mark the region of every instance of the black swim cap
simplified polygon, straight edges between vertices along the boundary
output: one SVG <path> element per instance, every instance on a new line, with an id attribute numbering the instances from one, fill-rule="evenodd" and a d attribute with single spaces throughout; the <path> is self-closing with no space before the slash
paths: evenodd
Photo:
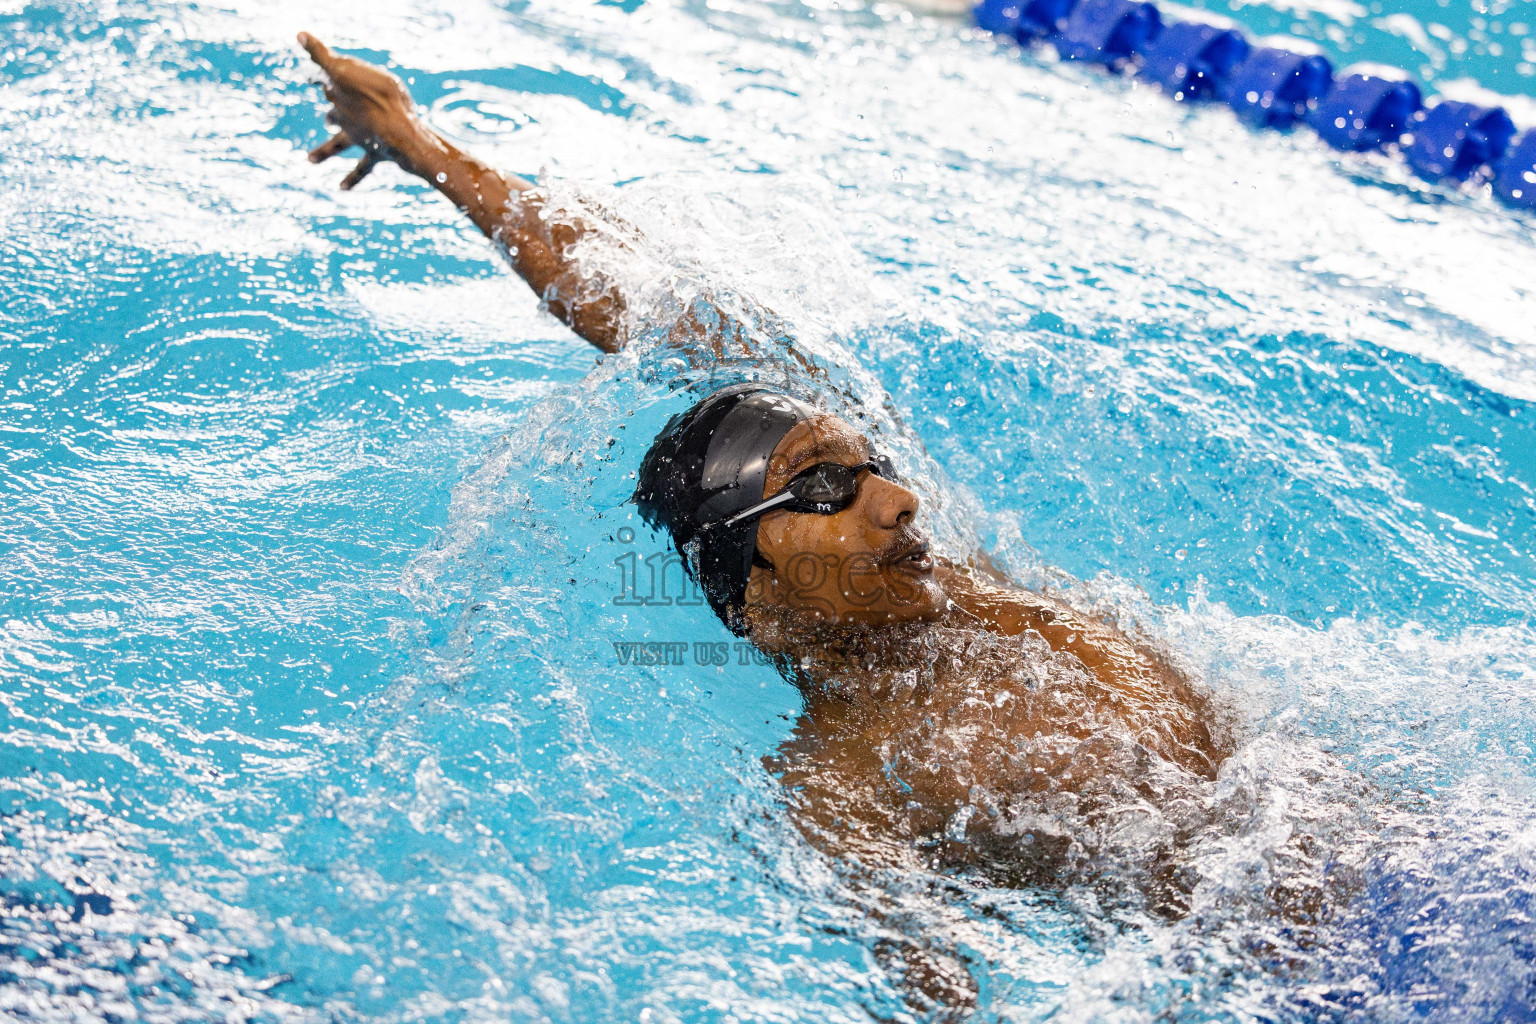
<path id="1" fill-rule="evenodd" d="M 701 527 L 721 521 L 762 501 L 770 458 L 781 439 L 797 424 L 816 415 L 816 410 L 800 401 L 756 384 L 723 388 L 671 419 L 656 438 L 641 464 L 634 499 L 645 521 L 654 528 L 667 527 L 688 571 L 701 586 L 713 610 L 735 634 L 745 633 L 740 615 L 756 549 L 757 520 L 700 533 Z"/>

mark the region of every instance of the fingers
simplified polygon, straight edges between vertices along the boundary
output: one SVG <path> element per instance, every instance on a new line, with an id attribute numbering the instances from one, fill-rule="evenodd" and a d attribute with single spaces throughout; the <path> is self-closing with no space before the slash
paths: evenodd
<path id="1" fill-rule="evenodd" d="M 308 159 L 313 163 L 320 163 L 355 145 L 345 131 L 341 131 L 331 137 L 320 145 L 309 152 Z"/>
<path id="2" fill-rule="evenodd" d="M 336 57 L 322 41 L 306 32 L 300 32 L 297 40 L 312 59 L 329 77 L 345 59 Z M 311 163 L 320 163 L 338 154 L 356 144 L 345 131 L 341 130 L 308 153 Z M 371 152 L 364 155 L 342 181 L 340 187 L 344 190 L 350 190 L 366 178 L 379 161 L 379 157 Z M 326 96 L 331 102 L 336 102 L 336 89 L 330 81 L 323 81 L 321 85 Z M 333 125 L 337 121 L 335 110 L 327 114 L 326 120 Z"/>
<path id="3" fill-rule="evenodd" d="M 299 32 L 298 41 L 314 61 L 323 69 L 329 71 L 336 60 L 326 44 L 305 32 Z"/>
<path id="4" fill-rule="evenodd" d="M 351 190 L 367 176 L 379 161 L 378 157 L 370 152 L 364 156 L 347 176 L 342 181 L 340 187 L 344 190 Z"/>

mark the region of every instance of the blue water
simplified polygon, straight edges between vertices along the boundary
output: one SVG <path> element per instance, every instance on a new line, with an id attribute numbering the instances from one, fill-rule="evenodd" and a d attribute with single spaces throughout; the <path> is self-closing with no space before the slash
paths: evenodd
<path id="1" fill-rule="evenodd" d="M 1536 315 L 1536 226 L 1478 192 L 1423 185 L 1388 158 L 1328 153 L 1308 134 L 1251 133 L 1219 108 L 1185 109 L 1139 88 L 890 4 L 378 2 L 352 14 L 296 3 L 0 3 L 0 920 L 0 1017 L 43 1020 L 862 1021 L 911 1013 L 873 951 L 889 929 L 939 936 L 964 951 L 988 1020 L 1536 1020 Z M 900 916 L 873 919 L 844 867 L 805 844 L 764 761 L 792 732 L 800 697 L 767 666 L 621 666 L 616 640 L 733 641 L 700 607 L 623 606 L 619 559 L 662 549 L 625 503 L 644 446 L 698 377 L 644 329 L 699 294 L 748 296 L 783 319 L 828 398 L 892 448 L 922 493 L 937 542 L 955 555 L 979 539 L 1019 581 L 1053 589 L 1153 637 L 1219 695 L 1241 745 L 1206 796 L 1214 828 L 1191 849 L 1195 911 L 1179 921 L 1112 914 L 1086 892 L 1040 893 L 930 876 L 881 879 Z M 648 241 L 643 263 L 607 268 L 637 297 L 634 347 L 603 361 L 550 317 L 447 204 L 388 167 L 353 194 L 334 190 L 342 169 L 303 162 L 322 127 L 314 90 L 290 40 L 299 28 L 397 68 L 438 127 L 493 161 L 620 216 Z M 1524 3 L 1319 3 L 1211 5 L 1258 32 L 1295 31 L 1338 59 L 1395 62 L 1442 90 L 1493 89 L 1527 125 L 1536 83 L 1536 13 Z M 1274 891 L 1324 878 L 1347 881 L 1310 924 L 1273 914 Z M 786 342 L 764 329 L 770 377 L 784 374 Z"/>

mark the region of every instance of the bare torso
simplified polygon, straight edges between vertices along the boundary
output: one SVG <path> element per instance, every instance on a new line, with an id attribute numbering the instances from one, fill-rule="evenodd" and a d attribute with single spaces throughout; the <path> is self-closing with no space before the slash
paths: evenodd
<path id="1" fill-rule="evenodd" d="M 1181 833 L 1196 825 L 1200 783 L 1210 779 L 1226 753 L 1211 735 L 1209 699 L 1161 658 L 1114 629 L 1049 600 L 946 566 L 943 584 L 955 606 L 940 622 L 861 630 L 809 629 L 792 622 L 758 619 L 753 638 L 767 648 L 796 652 L 785 669 L 800 682 L 808 703 L 793 735 L 768 762 L 790 792 L 801 829 L 820 848 L 871 866 L 978 868 L 1002 884 L 1065 883 L 1102 873 L 1117 858 L 1105 845 L 1121 845 L 1153 883 Z"/>
<path id="2" fill-rule="evenodd" d="M 946 565 L 938 569 L 950 606 L 940 622 L 822 633 L 761 613 L 752 623 L 751 638 L 805 685 L 807 711 L 773 764 L 792 791 L 802 828 L 822 847 L 888 864 L 926 858 L 989 865 L 1021 878 L 1075 871 L 1086 837 L 1123 835 L 1128 843 L 1156 846 L 1182 821 L 1191 785 L 1211 777 L 1226 752 L 1211 738 L 1209 701 L 1160 657 L 1108 625 L 981 573 Z M 572 244 L 599 230 L 581 215 L 552 209 L 528 181 L 490 169 L 420 123 L 403 83 L 378 67 L 333 53 L 311 36 L 299 39 L 326 73 L 325 89 L 338 133 L 310 154 L 318 162 L 360 145 L 364 155 L 342 187 L 357 185 L 380 160 L 390 160 L 436 186 L 506 251 L 514 267 L 554 313 L 601 350 L 614 352 L 625 342 L 625 298 L 584 277 Z M 707 359 L 744 344 L 742 326 L 723 314 L 710 326 L 689 314 L 674 324 L 667 337 L 681 349 Z M 1139 818 L 1159 823 L 1149 830 L 1123 827 Z"/>
<path id="3" fill-rule="evenodd" d="M 1201 824 L 1202 793 L 1227 751 L 1211 734 L 1208 698 L 1158 655 L 1111 626 L 979 572 L 943 565 L 936 569 L 948 605 L 940 620 L 874 627 L 814 628 L 762 609 L 748 617 L 751 638 L 802 685 L 807 707 L 793 735 L 768 762 L 789 791 L 799 829 L 818 847 L 843 859 L 855 881 L 877 868 L 976 870 L 1003 884 L 1072 884 L 1104 879 L 1138 890 L 1152 907 L 1178 913 L 1187 885 L 1179 877 L 1178 845 Z M 386 159 L 435 186 L 504 250 L 516 271 L 570 329 L 607 353 L 625 346 L 630 318 L 628 298 L 582 271 L 575 243 L 602 238 L 625 250 L 624 233 L 554 205 L 527 180 L 491 169 L 421 123 L 405 85 L 383 69 L 332 52 L 320 41 L 303 34 L 299 39 L 326 74 L 324 85 L 337 133 L 310 153 L 316 163 L 361 146 L 363 157 L 341 184 L 350 189 Z M 960 1011 L 974 1004 L 977 988 L 947 942 L 916 936 L 876 942 L 876 951 L 922 1001 Z M 752 356 L 753 334 L 744 322 L 715 309 L 702 314 L 689 307 L 673 324 L 663 325 L 667 342 L 690 358 L 710 362 L 728 352 Z M 860 903 L 873 917 L 891 916 L 875 885 Z M 817 365 L 791 346 L 779 354 L 814 379 Z M 866 481 L 890 497 L 896 484 Z"/>

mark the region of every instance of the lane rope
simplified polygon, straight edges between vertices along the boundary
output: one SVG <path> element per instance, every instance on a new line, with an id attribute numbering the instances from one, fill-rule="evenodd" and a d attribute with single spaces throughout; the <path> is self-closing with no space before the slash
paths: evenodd
<path id="1" fill-rule="evenodd" d="M 1419 176 L 1429 181 L 1491 186 L 1492 193 L 1508 207 L 1536 211 L 1536 127 L 1520 135 L 1505 108 L 1439 98 L 1427 104 L 1420 89 L 1405 72 L 1378 65 L 1353 65 L 1336 76 L 1331 62 L 1321 55 L 1254 43 L 1236 28 L 1196 21 L 1164 21 L 1158 7 L 1144 0 L 983 0 L 973 9 L 977 26 L 1026 46 L 1049 41 L 1063 59 L 1099 64 L 1113 72 L 1133 74 L 1181 102 L 1223 102 L 1251 126 L 1284 129 L 1305 123 L 1334 148 L 1350 151 L 1382 150 L 1400 156 Z"/>

